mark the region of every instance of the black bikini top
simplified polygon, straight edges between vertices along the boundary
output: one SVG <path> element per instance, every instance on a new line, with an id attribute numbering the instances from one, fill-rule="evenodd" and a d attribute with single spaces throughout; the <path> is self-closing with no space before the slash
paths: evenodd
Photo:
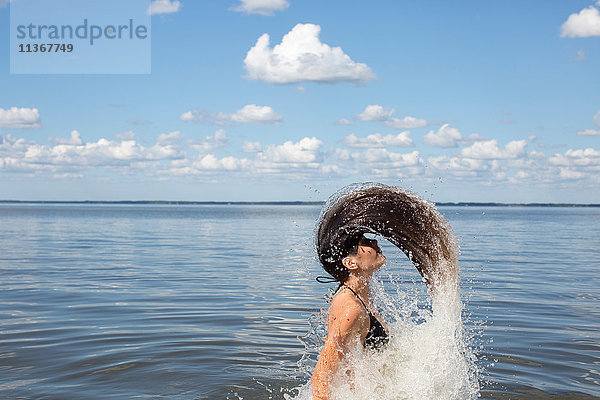
<path id="1" fill-rule="evenodd" d="M 379 349 L 388 343 L 389 339 L 388 335 L 385 329 L 378 319 L 371 313 L 363 301 L 353 289 L 345 285 L 341 286 L 348 288 L 359 300 L 365 309 L 368 313 L 370 321 L 370 325 L 369 330 L 365 339 L 364 347 L 369 347 L 373 349 Z"/>

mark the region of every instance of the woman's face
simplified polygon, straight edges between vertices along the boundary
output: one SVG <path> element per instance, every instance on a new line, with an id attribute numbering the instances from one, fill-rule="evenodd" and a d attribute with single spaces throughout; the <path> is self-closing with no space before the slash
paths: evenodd
<path id="1" fill-rule="evenodd" d="M 356 261 L 362 268 L 364 270 L 371 272 L 376 270 L 380 267 L 385 263 L 386 259 L 382 254 L 381 250 L 378 245 L 376 240 L 369 240 L 369 243 L 364 243 L 358 246 L 358 251 L 355 257 Z"/>

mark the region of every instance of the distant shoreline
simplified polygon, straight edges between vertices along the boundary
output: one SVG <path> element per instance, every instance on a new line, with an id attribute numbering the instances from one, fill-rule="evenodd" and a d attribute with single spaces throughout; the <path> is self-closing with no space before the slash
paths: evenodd
<path id="1" fill-rule="evenodd" d="M 124 205 L 323 205 L 325 201 L 158 201 L 149 201 L 145 200 L 137 201 L 97 201 L 93 200 L 77 201 L 39 201 L 17 200 L 0 200 L 0 204 L 62 204 L 85 205 L 89 204 Z M 435 206 L 474 207 L 600 207 L 600 204 L 555 203 L 507 203 L 485 202 L 437 202 Z"/>

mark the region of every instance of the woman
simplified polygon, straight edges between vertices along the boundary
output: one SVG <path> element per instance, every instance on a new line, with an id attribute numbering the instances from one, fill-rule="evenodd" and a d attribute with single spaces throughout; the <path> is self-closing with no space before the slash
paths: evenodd
<path id="1" fill-rule="evenodd" d="M 387 333 L 383 325 L 371 310 L 375 309 L 370 298 L 370 283 L 373 273 L 385 263 L 386 259 L 382 254 L 376 240 L 368 239 L 361 234 L 346 241 L 344 248 L 340 250 L 337 262 L 325 263 L 324 267 L 334 278 L 340 282 L 340 286 L 330 305 L 328 312 L 328 334 L 312 378 L 313 400 L 322 400 L 329 399 L 331 394 L 331 383 L 334 376 L 338 373 L 346 355 L 354 348 L 358 346 L 377 349 L 386 344 L 388 339 Z"/>
<path id="2" fill-rule="evenodd" d="M 367 232 L 386 238 L 409 258 L 422 276 L 433 298 L 458 299 L 453 303 L 443 304 L 459 304 L 458 275 L 458 242 L 449 224 L 431 203 L 402 188 L 373 183 L 352 184 L 341 189 L 328 199 L 320 216 L 315 235 L 315 245 L 319 261 L 323 267 L 340 285 L 328 311 L 328 335 L 312 378 L 313 400 L 331 399 L 332 395 L 332 381 L 335 376 L 345 379 L 344 372 L 351 378 L 352 371 L 343 365 L 349 360 L 353 350 L 360 347 L 379 348 L 387 342 L 387 334 L 384 327 L 373 313 L 374 308 L 369 296 L 369 287 L 371 276 L 385 261 L 375 240 L 369 240 L 362 235 Z M 460 320 L 460 310 L 456 319 Z"/>

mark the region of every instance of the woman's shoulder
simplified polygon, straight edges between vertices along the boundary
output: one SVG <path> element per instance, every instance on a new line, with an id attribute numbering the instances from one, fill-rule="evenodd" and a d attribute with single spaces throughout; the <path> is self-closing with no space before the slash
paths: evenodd
<path id="1" fill-rule="evenodd" d="M 333 332 L 343 338 L 359 337 L 363 341 L 367 332 L 370 320 L 368 314 L 362 305 L 351 292 L 344 290 L 335 296 L 330 305 L 328 313 L 328 324 L 330 332 Z"/>
<path id="2" fill-rule="evenodd" d="M 367 316 L 367 313 L 363 306 L 353 293 L 348 290 L 341 289 L 334 297 L 331 302 L 329 309 L 329 315 L 336 317 L 343 316 L 353 318 L 359 318 Z"/>

